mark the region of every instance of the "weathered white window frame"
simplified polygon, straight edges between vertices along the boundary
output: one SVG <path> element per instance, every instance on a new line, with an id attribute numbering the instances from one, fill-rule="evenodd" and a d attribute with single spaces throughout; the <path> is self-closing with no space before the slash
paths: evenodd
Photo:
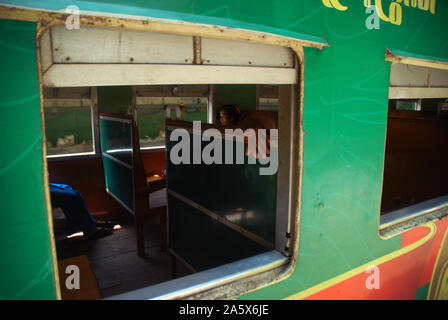
<path id="1" fill-rule="evenodd" d="M 47 87 L 112 86 L 131 84 L 135 85 L 200 84 L 225 84 L 229 83 L 250 84 L 284 84 L 297 83 L 297 73 L 292 51 L 287 48 L 269 45 L 217 39 L 206 39 L 188 36 L 160 33 L 150 33 L 142 31 L 116 30 L 104 28 L 84 27 L 78 30 L 67 30 L 63 25 L 58 25 L 45 31 L 40 38 L 41 58 L 43 85 Z M 201 46 L 200 51 L 196 46 Z"/>
<path id="2" fill-rule="evenodd" d="M 82 86 L 144 85 L 153 84 L 259 84 L 286 85 L 281 95 L 289 106 L 279 118 L 279 123 L 287 123 L 287 130 L 282 131 L 288 139 L 278 139 L 287 143 L 288 160 L 279 163 L 279 173 L 285 180 L 279 193 L 285 200 L 278 203 L 277 210 L 288 210 L 281 215 L 277 214 L 276 250 L 186 277 L 170 281 L 143 289 L 138 293 L 132 292 L 112 298 L 129 299 L 201 297 L 205 293 L 207 298 L 239 295 L 246 291 L 290 275 L 295 265 L 295 259 L 291 259 L 287 256 L 297 256 L 297 248 L 295 244 L 298 234 L 297 225 L 299 202 L 299 184 L 301 172 L 299 165 L 301 158 L 297 145 L 301 140 L 300 103 L 302 99 L 299 85 L 300 61 L 290 48 L 290 40 L 285 40 L 285 46 L 235 41 L 230 41 L 243 50 L 250 48 L 261 48 L 267 46 L 272 50 L 280 49 L 285 53 L 273 56 L 289 56 L 291 61 L 273 65 L 266 65 L 263 57 L 258 59 L 220 62 L 224 65 L 212 65 L 213 59 L 206 59 L 204 63 L 197 46 L 203 38 L 192 37 L 194 54 L 192 65 L 187 57 L 180 65 L 165 64 L 135 63 L 130 59 L 130 63 L 84 63 L 80 61 L 73 63 L 73 59 L 57 60 L 48 56 L 54 49 L 51 44 L 51 36 L 45 36 L 45 33 L 39 38 L 42 76 L 42 85 L 50 87 Z M 325 44 L 303 42 L 312 47 L 322 48 Z M 264 55 L 264 59 L 272 57 L 272 51 L 269 55 Z M 290 230 L 293 221 L 295 230 Z M 238 58 L 245 55 L 235 54 Z M 226 59 L 225 54 L 219 59 Z M 232 65 L 240 63 L 245 65 Z"/>

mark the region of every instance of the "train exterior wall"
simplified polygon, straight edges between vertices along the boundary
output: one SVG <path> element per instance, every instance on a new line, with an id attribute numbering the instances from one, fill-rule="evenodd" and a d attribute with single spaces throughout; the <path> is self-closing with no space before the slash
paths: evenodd
<path id="1" fill-rule="evenodd" d="M 391 63 L 384 60 L 386 49 L 403 53 L 407 56 L 448 62 L 448 44 L 445 39 L 448 28 L 448 2 L 439 0 L 421 1 L 414 7 L 403 2 L 387 0 L 366 1 L 332 0 L 280 1 L 180 1 L 170 2 L 136 0 L 126 5 L 117 2 L 71 1 L 2 1 L 0 3 L 55 10 L 75 4 L 81 10 L 163 18 L 254 30 L 314 41 L 326 41 L 329 46 L 322 49 L 304 48 L 305 56 L 304 102 L 303 106 L 304 154 L 298 263 L 293 274 L 286 280 L 242 296 L 241 299 L 362 298 L 441 298 L 447 289 L 440 285 L 446 277 L 447 245 L 446 239 L 447 219 L 425 225 L 385 240 L 378 236 L 387 117 L 389 84 Z M 43 185 L 42 146 L 34 39 L 35 29 L 32 23 L 15 22 L 2 20 L 0 24 L 2 61 L 0 109 L 2 122 L 15 118 L 24 130 L 5 122 L 2 126 L 2 140 L 11 139 L 14 152 L 2 153 L 1 181 L 4 217 L 0 225 L 5 230 L 27 225 L 19 236 L 11 231 L 2 234 L 2 252 L 13 257 L 33 255 L 36 260 L 1 260 L 1 298 L 55 298 L 54 283 L 48 227 L 45 217 L 45 203 Z M 367 288 L 368 277 L 374 275 L 366 270 L 371 265 L 378 266 L 381 288 Z M 365 2 L 381 6 L 378 28 L 368 29 L 375 21 L 371 13 L 366 13 Z M 13 89 L 29 83 L 28 92 L 19 98 L 13 96 Z M 27 207 L 19 199 L 19 187 L 32 187 L 27 192 Z M 35 232 L 43 239 L 31 241 L 22 234 L 27 231 Z M 11 61 L 25 69 L 11 70 Z M 10 212 L 21 212 L 21 217 L 10 218 Z"/>
<path id="2" fill-rule="evenodd" d="M 0 155 L 0 190 L 1 194 L 0 251 L 0 299 L 56 299 L 55 272 L 49 234 L 49 222 L 47 218 L 44 188 L 43 135 L 39 96 L 39 85 L 37 69 L 35 43 L 36 23 L 19 21 L 0 20 L 0 93 L 0 130 L 5 146 Z"/>

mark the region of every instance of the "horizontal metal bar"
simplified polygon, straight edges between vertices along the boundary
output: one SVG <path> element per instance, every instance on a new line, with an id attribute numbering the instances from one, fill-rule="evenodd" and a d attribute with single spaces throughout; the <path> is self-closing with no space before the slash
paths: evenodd
<path id="1" fill-rule="evenodd" d="M 162 150 L 166 149 L 166 146 L 165 145 L 161 145 L 159 146 L 145 147 L 141 147 L 140 150 L 143 151 L 153 151 Z"/>
<path id="2" fill-rule="evenodd" d="M 168 194 L 173 196 L 187 204 L 195 208 L 203 213 L 220 222 L 237 232 L 259 244 L 268 249 L 274 249 L 274 244 L 273 244 L 259 236 L 226 219 L 222 217 L 218 214 L 200 205 L 178 193 L 172 190 L 168 189 Z"/>
<path id="3" fill-rule="evenodd" d="M 157 300 L 181 299 L 194 294 L 207 290 L 244 278 L 268 271 L 288 263 L 288 258 L 274 250 L 265 253 L 244 259 L 228 264 L 184 277 L 168 281 L 155 285 L 111 297 L 105 300 L 148 300 L 152 299 Z"/>
<path id="4" fill-rule="evenodd" d="M 67 158 L 74 159 L 78 157 L 97 156 L 99 155 L 94 152 L 95 151 L 90 152 L 75 153 L 71 153 L 63 154 L 65 153 L 57 154 L 47 155 L 47 159 L 51 159 L 56 158 L 60 159 L 61 158 Z"/>
<path id="5" fill-rule="evenodd" d="M 108 154 L 104 152 L 102 152 L 102 156 L 103 156 L 123 166 L 132 171 L 133 170 L 133 166 L 126 163 Z"/>
<path id="6" fill-rule="evenodd" d="M 132 124 L 132 120 L 128 119 L 119 118 L 113 117 L 108 116 L 100 115 L 100 120 L 106 120 L 118 122 L 130 124 Z"/>

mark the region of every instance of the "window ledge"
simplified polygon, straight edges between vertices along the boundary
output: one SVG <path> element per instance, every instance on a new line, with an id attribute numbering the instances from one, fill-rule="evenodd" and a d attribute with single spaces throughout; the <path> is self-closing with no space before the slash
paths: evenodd
<path id="1" fill-rule="evenodd" d="M 100 155 L 94 152 L 90 152 L 88 153 L 69 154 L 53 155 L 47 155 L 47 161 L 52 161 L 71 160 L 81 159 L 92 158 L 98 158 L 101 156 Z"/>
<path id="2" fill-rule="evenodd" d="M 165 145 L 161 145 L 159 146 L 145 147 L 141 147 L 140 150 L 142 152 L 152 152 L 163 151 L 167 148 L 166 147 Z"/>
<path id="3" fill-rule="evenodd" d="M 106 300 L 159 300 L 182 299 L 195 294 L 208 290 L 248 277 L 277 268 L 287 263 L 289 259 L 273 249 L 271 251 L 244 259 L 218 267 L 194 274 L 133 291 L 107 298 Z"/>
<path id="4" fill-rule="evenodd" d="M 379 232 L 381 237 L 388 238 L 428 222 L 440 219 L 444 217 L 448 216 L 448 195 L 429 200 L 424 202 L 391 212 L 380 217 L 380 228 Z"/>

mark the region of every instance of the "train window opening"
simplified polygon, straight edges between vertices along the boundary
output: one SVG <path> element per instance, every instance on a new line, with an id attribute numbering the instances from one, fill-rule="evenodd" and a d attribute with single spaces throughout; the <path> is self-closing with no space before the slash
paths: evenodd
<path id="1" fill-rule="evenodd" d="M 280 140 L 276 159 L 280 165 L 274 175 L 264 176 L 259 174 L 260 164 L 248 165 L 247 156 L 243 165 L 205 164 L 203 159 L 198 163 L 193 163 L 194 141 L 194 128 L 195 118 L 185 119 L 183 112 L 164 114 L 166 146 L 164 150 L 167 162 L 166 174 L 168 225 L 168 248 L 170 263 L 164 266 L 164 270 L 171 270 L 173 278 L 168 285 L 160 279 L 161 283 L 111 297 L 113 299 L 127 299 L 181 297 L 193 292 L 203 283 L 221 281 L 227 277 L 232 278 L 239 274 L 239 278 L 244 279 L 246 274 L 253 274 L 258 267 L 274 269 L 287 264 L 290 247 L 288 248 L 289 221 L 290 217 L 288 213 L 289 200 L 285 183 L 290 175 L 289 162 L 290 145 L 287 138 L 291 132 L 291 113 L 297 101 L 297 91 L 295 85 L 272 85 L 276 88 L 278 103 L 278 111 L 257 110 L 256 95 L 257 85 L 220 84 L 212 86 L 212 106 L 213 119 L 212 123 L 200 122 L 202 134 L 211 129 L 224 130 L 220 109 L 230 105 L 238 112 L 240 121 L 228 127 L 248 129 L 247 125 L 256 124 L 255 128 L 276 129 Z M 174 147 L 180 141 L 173 137 L 176 130 L 190 133 L 191 158 L 189 163 L 175 163 L 171 158 Z M 142 89 L 147 91 L 160 89 L 155 86 L 149 86 Z M 207 146 L 204 139 L 200 150 L 202 154 Z M 209 118 L 204 110 L 201 120 Z M 189 86 L 177 86 L 185 91 Z M 191 282 L 196 283 L 192 292 Z M 175 100 L 175 107 L 180 100 Z M 134 91 L 139 92 L 139 87 Z"/>
<path id="2" fill-rule="evenodd" d="M 90 259 L 93 269 L 103 274 L 99 282 L 104 297 L 117 298 L 135 297 L 143 294 L 145 298 L 190 296 L 215 287 L 221 287 L 223 296 L 236 292 L 232 281 L 243 280 L 260 275 L 261 280 L 248 284 L 253 287 L 266 284 L 289 268 L 289 257 L 294 249 L 291 241 L 296 231 L 291 229 L 291 221 L 296 213 L 299 161 L 298 59 L 290 48 L 220 39 L 212 39 L 137 31 L 86 27 L 77 32 L 69 32 L 61 26 L 55 26 L 43 33 L 40 40 L 43 88 L 90 88 L 93 108 L 92 141 L 101 157 L 64 159 L 48 163 L 51 182 L 70 184 L 83 195 L 94 216 L 101 219 L 113 213 L 121 229 L 95 243 L 97 258 Z M 242 123 L 233 123 L 231 129 L 256 130 L 256 143 L 267 137 L 264 145 L 255 144 L 267 154 L 255 157 L 255 163 L 249 163 L 245 145 L 242 165 L 203 162 L 179 165 L 170 158 L 178 132 L 190 134 L 191 142 L 195 142 L 194 124 L 201 123 L 201 135 L 211 128 L 224 133 L 225 127 L 220 109 L 230 105 L 238 114 Z M 166 202 L 150 222 L 143 222 L 136 214 L 143 202 L 150 207 L 153 200 L 149 195 L 155 176 L 164 183 Z M 121 235 L 130 240 L 114 242 L 120 248 L 115 255 L 110 255 L 109 241 Z M 157 266 L 137 256 L 141 249 L 158 261 Z M 203 139 L 199 145 L 201 156 L 214 140 Z M 167 239 L 163 240 L 163 212 L 167 212 Z M 132 284 L 124 284 L 122 280 L 132 274 L 140 277 Z M 137 166 L 143 167 L 145 178 L 136 178 Z M 129 45 L 123 53 L 119 43 L 125 39 Z M 269 174 L 259 174 L 271 164 L 274 171 Z M 146 239 L 142 243 L 138 234 L 141 226 Z M 246 282 L 237 290 L 241 293 L 248 290 Z M 231 143 L 238 151 L 240 141 L 232 139 Z M 95 40 L 106 36 L 111 40 L 106 43 Z M 209 154 L 214 158 L 219 152 L 215 149 Z M 257 135 L 260 130 L 266 130 L 268 135 Z M 143 181 L 144 187 L 138 186 L 136 180 Z M 101 48 L 92 46 L 92 42 L 101 44 Z M 100 256 L 113 260 L 105 263 Z M 110 153 L 109 147 L 114 147 L 115 154 Z M 168 251 L 160 251 L 165 243 Z M 263 278 L 268 271 L 272 278 Z M 109 285 L 115 289 L 102 288 Z"/>
<path id="3" fill-rule="evenodd" d="M 196 120 L 206 123 L 208 119 L 209 91 L 211 87 L 207 85 L 199 86 L 136 86 L 136 116 L 139 129 L 140 146 L 141 150 L 151 150 L 165 148 L 165 119 L 168 111 L 171 119 L 176 119 L 176 112 L 178 109 L 181 114 L 181 119 L 188 121 Z"/>
<path id="4" fill-rule="evenodd" d="M 92 247 L 85 242 L 82 232 L 66 233 L 67 219 L 63 210 L 58 206 L 53 207 L 53 218 L 55 229 L 57 253 L 59 259 L 63 260 L 82 253 L 86 255 L 91 262 L 94 273 L 98 278 L 101 291 L 107 297 L 125 293 L 125 289 L 120 289 L 120 281 L 115 277 L 110 278 L 109 274 L 117 271 L 117 264 L 122 263 L 125 256 L 127 260 L 140 265 L 142 260 L 136 256 L 135 243 L 129 240 L 126 244 L 119 244 L 121 237 L 135 239 L 134 224 L 133 217 L 109 196 L 105 193 L 102 178 L 101 158 L 74 158 L 50 159 L 48 163 L 50 183 L 67 184 L 82 195 L 92 216 L 98 221 L 109 220 L 114 221 L 115 229 L 113 234 L 94 242 L 99 244 Z M 240 172 L 247 177 L 253 177 L 243 186 L 244 177 L 226 177 L 225 171 L 214 177 L 220 179 L 213 182 L 200 193 L 193 193 L 191 197 L 201 196 L 211 192 L 212 206 L 221 206 L 221 212 L 217 211 L 215 218 L 220 215 L 227 221 L 221 228 L 229 226 L 233 228 L 231 232 L 236 239 L 247 242 L 247 249 L 240 243 L 242 255 L 238 253 L 233 257 L 225 257 L 225 261 L 230 263 L 262 253 L 266 253 L 275 248 L 276 219 L 288 219 L 288 214 L 281 217 L 276 217 L 277 210 L 285 210 L 284 203 L 277 203 L 279 197 L 285 197 L 285 194 L 277 195 L 278 184 L 277 175 L 270 177 L 262 183 L 255 181 L 258 174 L 249 167 Z M 296 99 L 293 95 L 295 91 L 291 86 L 277 86 L 277 92 L 282 92 L 283 97 L 277 97 L 282 109 L 280 120 L 278 111 L 257 111 L 256 105 L 255 86 L 246 85 L 239 88 L 242 94 L 253 95 L 249 100 L 251 104 L 238 103 L 238 111 L 247 117 L 254 116 L 260 126 L 276 123 L 271 129 L 280 129 L 279 136 L 287 134 L 287 123 L 289 104 Z M 147 267 L 160 276 L 138 284 L 129 280 L 123 281 L 122 287 L 136 289 L 170 280 L 172 276 L 166 271 L 175 268 L 177 277 L 191 275 L 211 268 L 220 266 L 221 262 L 208 261 L 211 254 L 206 254 L 207 260 L 199 262 L 204 269 L 198 270 L 183 258 L 181 253 L 172 252 L 171 260 L 177 260 L 176 266 L 172 266 L 167 254 L 158 250 L 150 252 L 155 258 L 161 260 L 161 271 L 154 267 Z M 222 126 L 219 116 L 219 107 L 215 107 L 214 114 L 217 114 L 212 125 L 200 120 L 207 120 L 207 110 L 198 116 L 182 121 L 183 112 L 180 113 L 180 119 L 176 119 L 179 114 L 175 112 L 168 114 L 164 110 L 162 123 L 165 132 L 165 122 L 175 123 L 179 121 L 188 124 L 198 118 L 202 124 L 218 128 Z M 214 104 L 222 106 L 230 99 L 235 99 L 228 93 L 238 91 L 238 85 L 216 85 Z M 163 178 L 170 175 L 165 166 L 152 167 L 145 159 L 145 171 L 148 176 L 153 176 L 155 172 Z M 171 204 L 172 208 L 179 206 L 178 210 L 187 212 L 191 209 L 181 207 L 191 204 L 193 200 L 186 200 L 178 196 Z M 152 218 L 146 225 L 146 233 L 159 234 L 158 226 L 160 222 L 157 218 Z M 149 116 L 145 119 L 139 113 L 137 102 L 135 108 L 138 120 L 136 124 L 139 131 L 141 125 L 146 126 L 145 121 L 152 121 Z M 143 269 L 136 271 L 129 267 L 120 269 L 121 274 L 132 273 L 136 275 L 147 272 Z M 178 172 L 190 183 L 182 193 L 193 187 L 184 170 L 191 170 L 186 166 Z M 137 87 L 134 91 L 136 96 L 131 99 L 138 102 L 139 90 L 151 90 L 156 88 Z M 166 149 L 152 151 L 146 155 L 153 157 L 159 152 L 162 157 L 166 156 Z M 197 255 L 202 252 L 190 243 L 192 247 L 185 252 L 189 254 Z M 151 247 L 161 245 L 157 237 L 151 237 L 151 242 L 147 244 Z M 261 204 L 258 194 L 262 194 L 264 189 L 269 191 L 264 197 L 266 203 Z M 278 169 L 284 180 L 288 168 L 282 166 Z M 173 101 L 172 106 L 178 106 L 178 102 L 189 101 L 182 97 Z M 244 238 L 248 233 L 257 239 L 252 245 L 250 238 Z M 269 217 L 263 217 L 262 211 L 269 207 Z M 107 258 L 100 258 L 108 255 L 108 251 L 112 248 L 115 254 Z M 88 88 L 93 91 L 102 94 L 102 88 Z M 101 131 L 99 122 L 94 122 L 95 130 Z M 239 183 L 231 188 L 227 188 L 232 180 Z M 286 157 L 287 148 L 283 147 L 281 157 Z M 248 197 L 254 197 L 256 201 L 252 203 L 246 201 Z M 281 256 L 273 255 L 273 259 L 277 264 Z M 133 112 L 131 106 L 126 112 L 130 117 Z M 156 97 L 168 102 L 170 97 Z M 147 150 L 141 148 L 143 159 Z M 172 193 L 177 195 L 180 190 L 174 189 Z M 102 110 L 101 102 L 95 109 Z M 285 254 L 285 245 L 279 251 Z M 114 284 L 111 288 L 107 287 L 110 281 Z M 184 90 L 189 90 L 184 86 L 178 86 Z M 264 241 L 262 237 L 268 237 L 269 241 Z M 129 252 L 133 252 L 133 258 L 129 257 Z M 237 225 L 243 225 L 246 230 L 242 229 Z M 251 191 L 247 187 L 259 189 Z M 97 98 L 93 104 L 99 103 Z M 173 171 L 174 177 L 178 173 Z M 261 240 L 262 245 L 256 243 Z M 186 247 L 178 249 L 184 251 Z M 219 257 L 221 252 L 216 251 Z M 256 233 L 262 234 L 260 238 Z M 239 190 L 239 185 L 244 188 Z M 258 222 L 254 225 L 251 221 Z M 220 250 L 225 250 L 225 246 Z M 254 246 L 259 248 L 249 248 Z"/>
<path id="5" fill-rule="evenodd" d="M 390 85 L 384 167 L 380 231 L 392 228 L 395 224 L 399 225 L 427 215 L 427 219 L 438 214 L 440 208 L 448 204 L 448 188 L 446 182 L 448 178 L 448 152 L 446 146 L 446 142 L 448 138 L 448 70 L 397 63 L 392 66 Z"/>
<path id="6" fill-rule="evenodd" d="M 45 87 L 43 91 L 44 114 L 46 134 L 47 157 L 51 158 L 72 156 L 95 155 L 94 118 L 95 113 L 93 107 L 90 88 L 49 88 Z"/>

